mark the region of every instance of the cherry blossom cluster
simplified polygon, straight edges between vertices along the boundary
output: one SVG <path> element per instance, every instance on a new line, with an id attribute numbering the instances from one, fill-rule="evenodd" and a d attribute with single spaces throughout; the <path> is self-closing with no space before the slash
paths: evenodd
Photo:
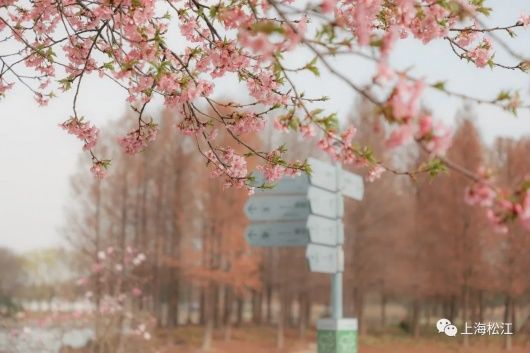
<path id="1" fill-rule="evenodd" d="M 530 25 L 530 15 L 526 14 L 521 14 L 520 18 L 519 19 L 518 24 L 519 24 L 526 28 L 527 27 Z"/>
<path id="2" fill-rule="evenodd" d="M 94 161 L 90 169 L 90 171 L 96 178 L 101 180 L 107 176 L 107 161 Z"/>
<path id="3" fill-rule="evenodd" d="M 256 169 L 262 173 L 266 181 L 272 183 L 277 182 L 281 177 L 285 176 L 289 176 L 293 177 L 302 174 L 299 168 L 303 168 L 301 161 L 295 161 L 294 164 L 301 167 L 297 168 L 285 164 L 285 161 L 282 161 L 282 148 L 270 152 L 266 157 L 267 162 L 263 165 L 259 165 Z"/>
<path id="4" fill-rule="evenodd" d="M 230 128 L 234 133 L 238 135 L 254 133 L 262 131 L 265 125 L 265 120 L 261 117 L 260 117 L 253 113 L 247 112 L 241 114 L 233 114 L 234 120 L 235 120 L 234 124 Z"/>
<path id="5" fill-rule="evenodd" d="M 326 152 L 335 160 L 347 163 L 354 163 L 360 166 L 365 164 L 364 160 L 358 156 L 353 148 L 353 140 L 356 135 L 357 130 L 354 126 L 350 126 L 341 133 L 337 134 L 332 132 L 327 132 L 318 142 L 317 146 L 321 149 Z"/>
<path id="6" fill-rule="evenodd" d="M 59 126 L 85 143 L 83 144 L 83 150 L 90 151 L 94 148 L 97 142 L 99 134 L 99 129 L 89 122 L 81 118 L 72 117 Z M 110 160 L 99 160 L 92 153 L 92 165 L 90 169 L 91 173 L 98 179 L 103 179 L 107 174 L 107 168 L 110 164 Z"/>
<path id="7" fill-rule="evenodd" d="M 96 145 L 99 133 L 99 131 L 94 125 L 89 122 L 83 120 L 83 119 L 72 118 L 67 121 L 59 125 L 70 134 L 74 135 L 79 139 L 84 142 L 83 149 L 86 150 L 91 150 Z"/>
<path id="8" fill-rule="evenodd" d="M 97 128 L 80 117 L 78 103 L 86 76 L 95 75 L 109 80 L 126 91 L 127 101 L 138 116 L 138 128 L 117 140 L 125 154 L 136 154 L 146 149 L 156 139 L 158 128 L 155 123 L 142 120 L 145 109 L 158 96 L 178 115 L 177 130 L 194 138 L 200 151 L 212 167 L 212 176 L 224 178 L 227 185 L 252 189 L 248 159 L 252 158 L 271 180 L 309 169 L 304 163 L 284 159 L 285 152 L 261 151 L 253 144 L 241 140 L 241 134 L 258 134 L 271 119 L 279 129 L 295 131 L 305 138 L 317 138 L 319 146 L 334 159 L 368 169 L 369 179 L 378 178 L 385 168 L 367 148 L 355 145 L 355 127 L 340 131 L 337 116 L 330 112 L 324 112 L 321 105 L 328 97 L 313 96 L 311 88 L 296 86 L 294 76 L 307 73 L 318 76 L 323 68 L 377 108 L 376 113 L 389 124 L 389 133 L 383 144 L 389 149 L 413 143 L 420 143 L 433 157 L 442 156 L 450 145 L 451 131 L 418 108 L 424 89 L 433 88 L 427 79 L 417 79 L 396 71 L 389 65 L 390 54 L 399 40 L 412 37 L 426 45 L 436 40 L 444 40 L 459 59 L 470 61 L 472 67 L 504 68 L 524 72 L 530 68 L 529 60 L 512 53 L 515 63 L 499 63 L 494 60 L 494 32 L 507 32 L 511 35 L 529 25 L 529 16 L 523 14 L 510 25 L 486 28 L 480 19 L 492 11 L 480 0 L 325 0 L 312 3 L 287 0 L 220 1 L 144 0 L 76 0 L 27 2 L 20 0 L 2 0 L 0 4 L 0 36 L 12 51 L 0 51 L 0 97 L 16 82 L 29 89 L 41 105 L 62 91 L 73 91 L 72 117 L 60 126 L 84 142 L 83 149 L 89 152 L 92 160 L 91 172 L 98 178 L 105 177 L 110 161 L 96 157 Z M 338 52 L 371 59 L 377 69 L 370 84 L 362 85 L 330 62 L 328 58 Z M 525 98 L 513 92 L 486 101 L 444 89 L 444 93 L 477 100 L 515 111 L 526 106 Z M 218 100 L 218 87 L 234 85 L 238 82 L 247 91 L 228 102 Z M 301 67 L 293 67 L 289 57 L 302 52 L 309 53 L 313 59 Z M 216 139 L 218 132 L 231 137 L 241 149 L 223 147 Z"/>
<path id="9" fill-rule="evenodd" d="M 444 155 L 451 144 L 452 136 L 451 130 L 440 121 L 434 121 L 431 115 L 421 112 L 419 108 L 419 101 L 424 88 L 423 82 L 419 81 L 412 82 L 402 77 L 400 77 L 395 87 L 386 102 L 384 109 L 384 115 L 386 120 L 390 123 L 398 127 L 393 129 L 386 141 L 386 147 L 392 149 L 407 144 L 414 140 L 420 142 L 426 147 L 428 151 L 436 155 Z"/>
<path id="10" fill-rule="evenodd" d="M 530 230 L 530 180 L 523 183 L 520 189 L 512 192 L 496 189 L 493 185 L 493 173 L 482 167 L 479 171 L 480 178 L 471 186 L 466 189 L 465 196 L 465 200 L 468 204 L 481 206 L 485 209 L 487 218 L 499 233 L 507 233 L 509 224 L 515 220 L 519 220 L 523 227 Z"/>
<path id="11" fill-rule="evenodd" d="M 474 62 L 477 66 L 482 68 L 491 63 L 492 51 L 492 41 L 486 36 L 480 44 L 466 55 L 467 58 Z"/>
<path id="12" fill-rule="evenodd" d="M 214 150 L 213 148 L 205 153 L 209 163 L 213 165 L 211 175 L 213 178 L 222 177 L 225 181 L 225 186 L 235 186 L 240 188 L 245 186 L 248 172 L 246 159 L 240 155 L 231 147 L 227 147 Z"/>
<path id="13" fill-rule="evenodd" d="M 142 123 L 138 129 L 129 133 L 125 136 L 118 139 L 118 141 L 122 149 L 125 154 L 134 155 L 146 148 L 151 142 L 155 141 L 157 136 L 158 131 L 158 127 L 155 123 L 149 122 L 151 123 L 144 124 Z"/>

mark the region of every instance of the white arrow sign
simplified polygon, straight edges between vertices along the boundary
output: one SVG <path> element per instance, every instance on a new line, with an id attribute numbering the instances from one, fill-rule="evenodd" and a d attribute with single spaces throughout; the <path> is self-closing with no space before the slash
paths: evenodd
<path id="1" fill-rule="evenodd" d="M 310 243 L 315 243 L 335 246 L 343 243 L 344 238 L 342 221 L 338 220 L 334 220 L 314 215 L 310 215 L 306 222 L 291 222 L 269 223 L 254 223 L 248 226 L 245 233 L 245 237 L 251 246 L 260 247 L 289 246 L 305 246 Z"/>
<path id="2" fill-rule="evenodd" d="M 275 194 L 305 194 L 311 185 L 334 192 L 341 191 L 344 195 L 358 200 L 362 199 L 364 190 L 362 177 L 358 175 L 337 168 L 337 167 L 313 158 L 309 158 L 308 161 L 312 168 L 312 172 L 310 176 L 305 174 L 295 177 L 286 176 L 282 178 L 276 183 L 272 189 L 256 189 L 256 193 Z M 255 186 L 260 186 L 265 183 L 265 178 L 260 173 L 255 173 Z M 341 175 L 337 178 L 337 171 L 340 171 Z"/>
<path id="3" fill-rule="evenodd" d="M 303 220 L 307 218 L 311 212 L 308 198 L 304 195 L 286 196 L 281 195 L 271 196 L 260 196 L 256 195 L 249 198 L 246 203 L 244 209 L 246 215 L 250 220 L 255 221 L 291 220 Z"/>
<path id="4" fill-rule="evenodd" d="M 306 249 L 306 257 L 309 263 L 310 272 L 331 273 L 342 272 L 344 269 L 344 256 L 342 247 L 334 247 L 316 244 L 309 244 Z"/>
<path id="5" fill-rule="evenodd" d="M 284 222 L 282 223 L 265 223 L 253 224 L 247 227 L 245 236 L 248 242 L 251 246 L 262 247 L 285 246 L 306 246 L 309 242 L 309 232 L 305 222 Z"/>
<path id="6" fill-rule="evenodd" d="M 309 237 L 311 242 L 314 243 L 328 245 L 336 245 L 344 243 L 344 231 L 343 224 L 341 220 L 334 220 L 314 215 L 309 215 L 307 222 L 307 227 L 309 231 Z"/>
<path id="7" fill-rule="evenodd" d="M 279 195 L 257 194 L 249 198 L 246 203 L 244 209 L 245 213 L 250 220 L 255 221 L 266 221 L 301 220 L 305 220 L 311 213 L 322 216 L 335 219 L 343 216 L 344 210 L 343 200 L 338 194 L 314 187 L 309 187 L 307 195 Z"/>

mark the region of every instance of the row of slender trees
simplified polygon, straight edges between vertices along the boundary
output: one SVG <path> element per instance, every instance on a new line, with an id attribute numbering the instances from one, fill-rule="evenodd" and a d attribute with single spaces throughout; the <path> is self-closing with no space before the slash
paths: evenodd
<path id="1" fill-rule="evenodd" d="M 80 253 L 87 265 L 98 262 L 98 253 L 110 247 L 123 251 L 129 248 L 138 249 L 146 255 L 146 264 L 136 272 L 143 279 L 142 296 L 135 305 L 151 313 L 160 327 L 173 327 L 186 324 L 199 324 L 205 326 L 204 347 L 210 347 L 214 330 L 220 329 L 229 339 L 232 326 L 244 323 L 277 325 L 279 342 L 282 346 L 284 328 L 297 327 L 302 337 L 317 317 L 326 315 L 329 298 L 329 276 L 308 273 L 303 248 L 258 249 L 249 247 L 244 238 L 245 220 L 243 205 L 248 195 L 240 189 L 224 189 L 222 180 L 210 178 L 205 160 L 196 152 L 204 147 L 165 128 L 154 146 L 135 157 L 118 158 L 113 162 L 112 175 L 103 181 L 94 180 L 81 169 L 72 180 L 73 198 L 64 231 L 76 251 Z M 388 173 L 374 183 L 366 183 L 365 199 L 359 203 L 346 201 L 345 230 L 345 314 L 359 318 L 361 334 L 396 324 L 386 308 L 397 303 L 407 311 L 400 319 L 402 328 L 419 336 L 422 323 L 441 317 L 470 322 L 487 320 L 487 308 L 503 306 L 505 322 L 513 322 L 517 329 L 524 327 L 526 318 L 516 316 L 528 304 L 530 235 L 514 223 L 507 234 L 497 234 L 489 226 L 482 211 L 465 203 L 464 190 L 471 183 L 460 174 L 449 171 L 436 176 L 415 173 L 397 177 Z M 453 145 L 447 157 L 476 171 L 482 165 L 493 166 L 496 178 L 506 185 L 515 184 L 530 173 L 530 139 L 497 139 L 494 148 L 484 145 L 472 117 L 472 110 L 466 108 L 458 115 Z M 361 104 L 352 120 L 359 128 L 358 137 L 378 155 L 384 150 L 376 144 L 385 128 L 374 124 L 370 107 Z M 263 146 L 286 143 L 292 157 L 301 158 L 319 154 L 312 143 L 277 134 L 271 129 L 263 136 L 249 136 L 253 140 L 261 139 Z M 407 149 L 385 157 L 385 162 L 396 166 L 396 172 L 420 166 L 427 158 L 421 151 Z M 378 324 L 367 320 L 366 307 L 375 300 L 379 302 L 380 312 Z M 160 125 L 173 125 L 178 119 L 171 111 L 164 111 L 160 120 Z M 107 154 L 117 155 L 115 137 L 109 136 L 103 144 Z M 104 295 L 104 288 L 96 289 L 96 297 Z"/>

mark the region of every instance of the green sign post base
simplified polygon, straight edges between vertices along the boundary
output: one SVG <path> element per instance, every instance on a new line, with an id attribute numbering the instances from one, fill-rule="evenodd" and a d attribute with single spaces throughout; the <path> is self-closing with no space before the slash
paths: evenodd
<path id="1" fill-rule="evenodd" d="M 357 342 L 357 319 L 322 319 L 317 321 L 317 353 L 358 353 Z"/>

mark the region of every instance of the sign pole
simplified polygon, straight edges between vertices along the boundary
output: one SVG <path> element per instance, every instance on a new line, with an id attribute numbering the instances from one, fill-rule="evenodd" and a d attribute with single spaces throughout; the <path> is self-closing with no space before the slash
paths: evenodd
<path id="1" fill-rule="evenodd" d="M 332 318 L 336 320 L 341 319 L 343 314 L 342 313 L 342 272 L 337 272 L 332 275 L 332 295 L 331 299 L 332 303 Z"/>
<path id="2" fill-rule="evenodd" d="M 331 319 L 320 319 L 317 323 L 317 353 L 357 353 L 357 319 L 347 319 L 343 318 L 343 282 L 344 260 L 343 246 L 342 241 L 337 241 L 337 253 L 339 254 L 337 258 L 337 271 L 332 274 L 331 283 Z M 343 172 L 340 163 L 335 163 L 336 173 L 336 181 L 338 198 L 339 202 L 343 202 L 342 196 L 343 194 L 343 182 L 342 177 Z M 337 231 L 337 239 L 339 239 L 339 231 Z"/>
<path id="3" fill-rule="evenodd" d="M 331 285 L 331 310 L 332 318 L 336 320 L 341 319 L 343 315 L 343 288 L 342 267 L 339 263 L 338 271 L 332 274 Z M 341 164 L 337 162 L 335 165 L 336 173 L 336 184 L 338 189 L 337 193 L 339 196 L 337 199 L 339 203 L 344 201 L 342 200 L 341 183 L 341 177 L 342 171 Z M 342 246 L 341 243 L 337 245 L 339 252 Z M 337 230 L 337 239 L 339 239 L 339 235 Z M 344 259 L 339 259 L 339 262 L 343 260 Z M 338 204 L 337 208 L 338 210 L 339 206 Z"/>

